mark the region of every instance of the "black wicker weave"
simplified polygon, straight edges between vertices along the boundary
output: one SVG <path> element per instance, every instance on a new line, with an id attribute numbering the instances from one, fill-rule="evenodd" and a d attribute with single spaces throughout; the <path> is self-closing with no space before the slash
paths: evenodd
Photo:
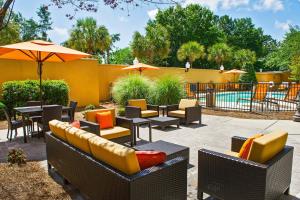
<path id="1" fill-rule="evenodd" d="M 198 152 L 198 199 L 203 199 L 203 193 L 207 193 L 213 197 L 224 200 L 275 200 L 284 193 L 288 193 L 291 181 L 293 154 L 293 147 L 285 146 L 285 148 L 267 163 L 261 164 L 227 155 L 204 149 L 200 149 Z M 246 138 L 234 137 L 232 139 L 232 151 L 238 152 Z"/>
<path id="2" fill-rule="evenodd" d="M 70 183 L 80 190 L 80 192 L 95 200 L 187 200 L 187 159 L 180 157 L 167 161 L 163 164 L 143 170 L 136 174 L 132 175 L 127 175 L 98 160 L 66 143 L 54 136 L 49 131 L 46 135 L 46 148 L 48 164 L 48 168 L 50 171 L 53 166 L 64 179 L 66 183 Z"/>
<path id="3" fill-rule="evenodd" d="M 185 123 L 187 125 L 195 121 L 199 121 L 199 124 L 202 124 L 202 107 L 200 105 L 193 107 L 189 107 L 185 108 L 185 117 L 183 118 L 179 118 L 181 123 Z M 167 108 L 167 116 L 171 117 L 175 117 L 174 116 L 170 116 L 169 113 L 171 111 L 179 110 L 179 105 L 177 104 L 173 105 L 168 105 Z"/>

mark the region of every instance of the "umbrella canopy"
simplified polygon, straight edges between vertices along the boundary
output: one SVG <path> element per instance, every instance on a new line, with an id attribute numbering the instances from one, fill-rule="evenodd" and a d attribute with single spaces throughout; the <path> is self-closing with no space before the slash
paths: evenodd
<path id="1" fill-rule="evenodd" d="M 142 71 L 147 70 L 159 70 L 159 68 L 157 67 L 152 66 L 142 63 L 138 63 L 134 65 L 132 65 L 121 69 L 124 70 L 136 70 L 140 72 L 141 75 Z"/>
<path id="2" fill-rule="evenodd" d="M 224 73 L 227 74 L 233 74 L 234 76 L 234 81 L 236 81 L 236 74 L 243 74 L 248 73 L 242 70 L 234 69 L 231 70 Z"/>
<path id="3" fill-rule="evenodd" d="M 40 40 L 34 40 L 30 41 L 13 44 L 2 46 L 0 46 L 0 59 L 11 59 L 20 60 L 33 61 L 37 62 L 38 66 L 38 71 L 40 82 L 40 99 L 42 103 L 42 90 L 41 86 L 42 82 L 42 67 L 44 62 L 63 62 L 75 60 L 91 56 L 85 53 L 57 45 L 53 43 Z"/>

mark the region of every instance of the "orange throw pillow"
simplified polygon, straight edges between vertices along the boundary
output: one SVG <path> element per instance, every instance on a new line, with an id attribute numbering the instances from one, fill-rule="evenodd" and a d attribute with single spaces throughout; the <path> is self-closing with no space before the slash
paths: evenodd
<path id="1" fill-rule="evenodd" d="M 96 119 L 99 125 L 100 125 L 100 129 L 114 128 L 113 127 L 113 122 L 112 113 L 109 111 L 105 112 L 102 112 L 96 113 Z"/>
<path id="2" fill-rule="evenodd" d="M 247 139 L 242 146 L 239 153 L 239 157 L 243 159 L 248 159 L 248 156 L 252 145 L 254 140 L 255 139 L 260 137 L 264 135 L 262 134 L 256 134 L 252 136 Z"/>
<path id="3" fill-rule="evenodd" d="M 164 163 L 166 161 L 166 157 L 167 157 L 165 152 L 153 151 L 136 151 L 136 155 L 141 169 L 144 169 Z"/>
<path id="4" fill-rule="evenodd" d="M 74 120 L 71 124 L 71 126 L 76 128 L 80 129 L 80 121 L 76 120 L 75 122 Z"/>

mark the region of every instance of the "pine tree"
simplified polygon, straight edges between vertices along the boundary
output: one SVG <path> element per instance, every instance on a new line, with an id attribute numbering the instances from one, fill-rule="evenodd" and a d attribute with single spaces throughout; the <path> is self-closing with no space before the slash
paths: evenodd
<path id="1" fill-rule="evenodd" d="M 38 9 L 37 14 L 39 18 L 38 24 L 39 38 L 43 40 L 49 40 L 47 32 L 50 30 L 52 30 L 52 20 L 50 15 L 51 15 L 48 9 L 48 6 L 44 5 L 43 5 Z"/>

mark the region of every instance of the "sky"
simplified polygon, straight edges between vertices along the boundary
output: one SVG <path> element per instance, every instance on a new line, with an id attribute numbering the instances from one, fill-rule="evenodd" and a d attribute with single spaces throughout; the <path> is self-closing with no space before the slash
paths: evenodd
<path id="1" fill-rule="evenodd" d="M 159 9 L 165 9 L 167 6 L 149 5 L 143 4 L 137 7 L 133 7 L 129 6 L 126 10 L 117 9 L 112 9 L 108 6 L 103 5 L 100 0 L 98 7 L 98 12 L 94 13 L 82 11 L 77 12 L 74 20 L 69 20 L 65 15 L 73 12 L 73 8 L 69 6 L 59 9 L 51 5 L 50 10 L 53 23 L 52 27 L 54 29 L 48 32 L 52 41 L 59 44 L 65 41 L 68 37 L 70 30 L 78 18 L 91 17 L 96 18 L 98 25 L 105 25 L 111 34 L 120 32 L 121 40 L 115 44 L 118 48 L 122 48 L 128 46 L 132 38 L 133 33 L 136 31 L 143 33 L 146 25 L 149 20 L 155 18 L 155 15 Z M 251 17 L 254 23 L 258 27 L 262 27 L 265 33 L 270 35 L 277 40 L 282 40 L 286 31 L 288 31 L 290 25 L 300 25 L 300 0 L 183 0 L 182 6 L 185 6 L 189 4 L 199 4 L 207 7 L 212 10 L 218 15 L 228 15 L 234 18 Z M 21 13 L 25 18 L 37 18 L 36 11 L 39 6 L 43 4 L 49 5 L 49 0 L 16 0 L 14 10 Z"/>

